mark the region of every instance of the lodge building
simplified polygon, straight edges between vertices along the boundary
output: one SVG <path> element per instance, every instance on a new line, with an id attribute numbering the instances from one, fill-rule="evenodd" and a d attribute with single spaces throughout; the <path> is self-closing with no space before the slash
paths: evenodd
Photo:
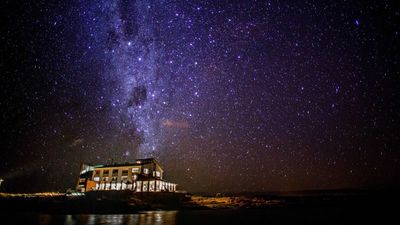
<path id="1" fill-rule="evenodd" d="M 95 165 L 81 164 L 80 174 L 77 181 L 76 190 L 79 192 L 83 192 L 105 190 L 130 190 L 134 192 L 175 192 L 177 184 L 169 182 L 163 179 L 164 171 L 160 164 L 153 158 L 147 158 L 145 159 L 138 159 L 133 163 L 106 165 Z"/>

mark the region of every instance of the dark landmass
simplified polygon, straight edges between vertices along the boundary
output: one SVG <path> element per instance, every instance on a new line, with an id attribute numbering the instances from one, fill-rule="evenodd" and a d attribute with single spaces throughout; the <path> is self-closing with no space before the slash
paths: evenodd
<path id="1" fill-rule="evenodd" d="M 248 224 L 320 224 L 387 224 L 397 220 L 399 197 L 398 191 L 310 191 L 306 192 L 268 193 L 217 194 L 189 195 L 182 193 L 133 193 L 121 191 L 113 192 L 96 192 L 88 193 L 84 196 L 67 195 L 62 193 L 13 194 L 0 193 L 0 217 L 13 221 L 13 224 L 32 224 L 36 225 L 49 224 L 75 224 L 80 225 L 95 224 L 115 224 L 113 219 L 110 223 L 103 222 L 111 218 L 120 218 L 115 221 L 133 221 L 132 224 L 154 224 L 154 220 L 166 225 L 199 224 L 237 225 Z M 43 218 L 46 218 L 53 223 L 43 223 Z M 66 223 L 71 220 L 75 223 Z"/>
<path id="2" fill-rule="evenodd" d="M 399 203 L 399 195 L 397 191 L 351 191 L 320 191 L 277 193 L 263 193 L 223 194 L 219 193 L 214 195 L 191 195 L 183 193 L 132 193 L 128 191 L 106 191 L 90 192 L 83 195 L 75 195 L 60 193 L 13 194 L 4 193 L 0 193 L 0 210 L 3 212 L 26 212 L 75 214 L 84 213 L 111 214 L 134 213 L 139 211 L 154 210 L 195 210 L 212 209 L 216 210 L 221 209 L 267 209 L 290 208 L 294 209 L 299 208 L 336 208 L 353 210 L 395 210 L 390 207 Z"/>
<path id="3" fill-rule="evenodd" d="M 161 209 L 168 210 L 184 208 L 183 204 L 190 201 L 190 196 L 180 193 L 133 193 L 129 191 L 98 191 L 94 192 L 89 192 L 84 195 L 75 195 L 59 193 L 46 193 L 24 194 L 14 194 L 0 193 L 0 210 L 4 212 L 26 212 L 49 213 L 63 213 L 67 214 L 90 213 L 104 214 L 133 213 L 140 211 Z"/>

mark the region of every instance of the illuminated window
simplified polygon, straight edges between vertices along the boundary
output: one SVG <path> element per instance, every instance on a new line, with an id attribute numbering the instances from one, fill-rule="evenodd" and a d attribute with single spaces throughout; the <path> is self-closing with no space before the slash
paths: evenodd
<path id="1" fill-rule="evenodd" d="M 142 182 L 141 181 L 137 181 L 136 184 L 137 184 L 136 187 L 136 191 L 139 192 L 141 191 L 142 186 Z"/>
<path id="2" fill-rule="evenodd" d="M 134 168 L 132 168 L 132 173 L 139 173 L 140 172 L 140 168 L 136 167 Z"/>
<path id="3" fill-rule="evenodd" d="M 149 173 L 149 169 L 148 168 L 144 168 L 143 171 L 144 174 L 148 174 Z"/>
<path id="4" fill-rule="evenodd" d="M 155 171 L 155 175 L 156 177 L 160 177 L 161 175 L 162 174 L 158 171 Z"/>
<path id="5" fill-rule="evenodd" d="M 154 190 L 155 192 L 155 181 L 150 181 L 149 184 L 149 191 L 153 192 Z"/>
<path id="6" fill-rule="evenodd" d="M 117 188 L 117 184 L 116 183 L 112 183 L 111 186 L 111 190 L 116 190 Z"/>
<path id="7" fill-rule="evenodd" d="M 99 182 L 100 181 L 100 177 L 96 176 L 95 176 L 93 180 L 96 182 Z"/>
<path id="8" fill-rule="evenodd" d="M 161 182 L 160 181 L 156 181 L 156 190 L 157 192 L 161 190 Z"/>

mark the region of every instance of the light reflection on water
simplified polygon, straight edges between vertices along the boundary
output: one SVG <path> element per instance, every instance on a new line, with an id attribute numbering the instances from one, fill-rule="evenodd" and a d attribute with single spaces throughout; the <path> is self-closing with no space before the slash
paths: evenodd
<path id="1" fill-rule="evenodd" d="M 89 214 L 91 215 L 67 215 L 63 216 L 49 215 L 42 215 L 38 217 L 38 224 L 41 225 L 64 224 L 65 225 L 175 225 L 177 211 L 147 211 L 142 213 L 136 214 L 125 214 L 103 215 Z"/>

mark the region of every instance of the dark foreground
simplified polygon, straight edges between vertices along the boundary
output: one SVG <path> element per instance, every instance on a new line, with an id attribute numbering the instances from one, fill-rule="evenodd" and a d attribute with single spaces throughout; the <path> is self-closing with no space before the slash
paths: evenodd
<path id="1" fill-rule="evenodd" d="M 77 206 L 72 203 L 71 199 L 67 201 L 58 199 L 57 205 L 50 201 L 46 203 L 36 200 L 37 208 L 32 202 L 23 206 L 21 202 L 4 201 L 4 199 L 0 199 L 1 213 L 1 224 L 33 224 L 40 225 L 63 224 L 67 225 L 112 224 L 145 224 L 149 225 L 154 224 L 176 225 L 187 224 L 230 224 L 236 225 L 243 224 L 380 224 L 397 223 L 399 196 L 396 192 L 354 192 L 348 193 L 327 192 L 323 193 L 304 193 L 277 195 L 250 195 L 238 197 L 220 197 L 216 198 L 200 197 L 195 197 L 191 199 L 181 199 L 180 202 L 175 202 L 171 205 L 148 203 L 146 207 L 141 209 L 133 207 L 128 209 L 126 205 L 108 200 L 102 200 L 100 205 L 91 205 L 97 209 L 85 212 L 81 209 L 87 209 L 90 201 L 86 201 L 85 205 Z M 165 198 L 162 202 L 166 203 L 172 199 Z M 67 208 L 75 205 L 77 209 Z"/>

